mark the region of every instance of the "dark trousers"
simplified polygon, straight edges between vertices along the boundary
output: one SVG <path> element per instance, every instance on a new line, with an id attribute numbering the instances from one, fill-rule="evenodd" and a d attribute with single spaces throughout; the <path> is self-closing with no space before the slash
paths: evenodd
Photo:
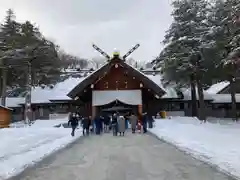
<path id="1" fill-rule="evenodd" d="M 75 131 L 77 126 L 72 126 L 72 130 L 71 135 L 74 136 L 75 135 Z"/>
<path id="2" fill-rule="evenodd" d="M 137 128 L 132 128 L 132 133 L 135 133 L 136 129 Z"/>
<path id="3" fill-rule="evenodd" d="M 101 129 L 99 125 L 97 125 L 96 128 L 96 133 L 98 136 L 101 132 Z"/>
<path id="4" fill-rule="evenodd" d="M 83 130 L 83 135 L 85 135 L 85 130 L 86 132 L 86 134 L 89 135 L 89 127 L 84 127 Z"/>
<path id="5" fill-rule="evenodd" d="M 143 127 L 143 133 L 146 133 L 147 131 L 147 124 L 144 124 Z"/>
<path id="6" fill-rule="evenodd" d="M 117 128 L 117 124 L 113 124 L 112 126 L 113 136 L 117 136 L 117 130 L 118 132 Z"/>
<path id="7" fill-rule="evenodd" d="M 103 132 L 103 123 L 101 121 L 100 126 L 100 132 Z"/>
<path id="8" fill-rule="evenodd" d="M 148 127 L 151 128 L 153 128 L 153 122 L 151 121 L 148 122 Z"/>
<path id="9" fill-rule="evenodd" d="M 108 124 L 104 124 L 104 132 L 109 132 L 109 125 Z"/>

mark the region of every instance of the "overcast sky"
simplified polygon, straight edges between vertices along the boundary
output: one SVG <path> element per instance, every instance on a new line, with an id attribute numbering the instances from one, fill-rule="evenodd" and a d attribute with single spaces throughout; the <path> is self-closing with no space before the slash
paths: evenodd
<path id="1" fill-rule="evenodd" d="M 75 55 L 88 58 L 99 56 L 99 54 L 92 47 L 92 43 L 97 44 L 100 48 L 104 49 L 107 53 L 111 54 L 115 48 L 119 50 L 122 55 L 138 42 L 141 45 L 137 51 L 136 50 L 132 56 L 135 60 L 146 61 L 152 60 L 156 56 L 157 56 L 162 46 L 160 43 L 164 36 L 165 32 L 168 28 L 172 20 L 170 15 L 171 11 L 170 0 L 123 0 L 119 1 L 115 0 L 0 0 L 0 18 L 3 19 L 5 15 L 5 11 L 9 8 L 13 8 L 19 21 L 30 20 L 38 25 L 41 31 L 46 36 L 53 40 L 63 48 L 66 51 Z"/>

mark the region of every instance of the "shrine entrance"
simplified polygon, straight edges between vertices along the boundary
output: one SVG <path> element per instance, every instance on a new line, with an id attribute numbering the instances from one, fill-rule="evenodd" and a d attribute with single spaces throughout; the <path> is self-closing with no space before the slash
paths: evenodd
<path id="1" fill-rule="evenodd" d="M 141 115 L 142 113 L 141 106 L 142 108 L 142 91 L 140 90 L 105 90 L 103 91 L 93 91 L 92 93 L 92 97 L 93 117 L 100 114 L 111 114 L 117 112 L 118 112 L 123 115 L 130 113 L 133 113 L 137 115 Z"/>
<path id="2" fill-rule="evenodd" d="M 106 115 L 112 115 L 112 114 L 117 112 L 121 115 L 129 115 L 131 113 L 137 114 L 138 112 L 138 107 L 135 105 L 131 105 L 125 104 L 117 100 L 113 102 L 106 105 L 101 106 L 97 106 L 97 114 Z"/>

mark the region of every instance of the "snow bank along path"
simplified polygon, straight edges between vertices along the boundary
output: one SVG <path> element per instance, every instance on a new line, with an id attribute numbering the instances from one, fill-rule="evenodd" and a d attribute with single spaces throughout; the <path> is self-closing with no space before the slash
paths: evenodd
<path id="1" fill-rule="evenodd" d="M 239 140 L 240 134 L 240 124 L 228 124 L 224 125 L 207 123 L 202 124 L 197 120 L 193 118 L 185 117 L 172 117 L 172 119 L 156 120 L 156 124 L 155 128 L 151 129 L 150 131 L 157 136 L 162 139 L 175 145 L 179 148 L 191 154 L 195 157 L 213 165 L 216 165 L 219 169 L 236 177 L 240 178 L 240 144 Z"/>
<path id="2" fill-rule="evenodd" d="M 33 164 L 41 160 L 46 156 L 54 152 L 55 151 L 64 147 L 75 140 L 80 137 L 82 132 L 78 131 L 77 130 L 75 138 L 70 136 L 70 129 L 58 128 L 51 127 L 60 123 L 58 122 L 66 122 L 64 121 L 55 120 L 51 121 L 40 121 L 30 127 L 20 128 L 15 128 L 1 129 L 0 132 L 1 141 L 0 146 L 0 180 L 4 179 L 17 174 L 24 170 L 28 166 Z"/>
<path id="3" fill-rule="evenodd" d="M 75 180 L 138 180 L 187 180 L 231 180 L 233 179 L 227 176 L 206 164 L 197 160 L 177 149 L 173 146 L 165 143 L 150 135 L 136 134 L 131 134 L 128 130 L 125 137 L 113 137 L 111 133 L 98 136 L 94 135 L 89 137 L 85 137 L 75 142 L 72 146 L 61 151 L 45 159 L 34 167 L 26 169 L 22 174 L 10 180 L 66 180 L 68 179 Z"/>

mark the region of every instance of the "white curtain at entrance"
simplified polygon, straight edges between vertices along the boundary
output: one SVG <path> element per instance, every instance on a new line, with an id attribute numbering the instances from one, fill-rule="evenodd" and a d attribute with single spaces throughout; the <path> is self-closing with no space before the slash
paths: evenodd
<path id="1" fill-rule="evenodd" d="M 117 100 L 121 101 L 123 103 L 131 105 L 141 105 L 142 103 L 142 94 L 141 90 L 107 90 L 103 91 L 93 91 L 92 98 L 92 106 L 98 106 L 105 105 Z"/>

